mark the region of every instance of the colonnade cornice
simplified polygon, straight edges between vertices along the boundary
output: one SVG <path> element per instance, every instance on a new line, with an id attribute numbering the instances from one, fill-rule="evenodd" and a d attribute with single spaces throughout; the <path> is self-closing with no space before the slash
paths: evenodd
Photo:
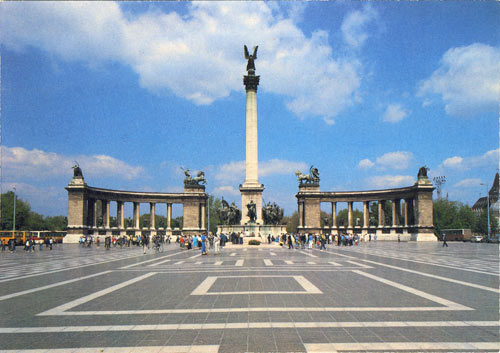
<path id="1" fill-rule="evenodd" d="M 107 189 L 86 186 L 86 192 L 88 198 L 111 201 L 131 202 L 150 203 L 182 203 L 185 201 L 194 200 L 207 199 L 207 195 L 204 193 L 167 193 L 149 192 L 131 191 Z"/>

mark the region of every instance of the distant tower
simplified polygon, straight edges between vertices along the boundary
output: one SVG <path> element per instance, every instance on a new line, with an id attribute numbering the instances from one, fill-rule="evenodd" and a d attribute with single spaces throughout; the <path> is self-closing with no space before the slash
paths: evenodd
<path id="1" fill-rule="evenodd" d="M 245 224 L 249 221 L 247 205 L 252 201 L 256 204 L 256 211 L 257 215 L 256 220 L 256 224 L 262 224 L 262 193 L 265 187 L 258 181 L 258 144 L 257 121 L 257 102 L 256 95 L 259 82 L 260 76 L 255 76 L 255 67 L 254 62 L 257 58 L 257 47 L 254 48 L 253 55 L 250 55 L 246 46 L 244 46 L 245 54 L 245 58 L 248 59 L 247 70 L 248 75 L 244 76 L 243 82 L 246 90 L 246 151 L 245 174 L 245 181 L 239 188 L 241 193 L 242 201 L 241 205 L 242 211 L 241 225 Z"/>
<path id="2" fill-rule="evenodd" d="M 434 184 L 436 185 L 437 193 L 437 199 L 441 199 L 442 186 L 445 182 L 446 184 L 446 177 L 444 176 L 438 176 L 433 178 Z"/>

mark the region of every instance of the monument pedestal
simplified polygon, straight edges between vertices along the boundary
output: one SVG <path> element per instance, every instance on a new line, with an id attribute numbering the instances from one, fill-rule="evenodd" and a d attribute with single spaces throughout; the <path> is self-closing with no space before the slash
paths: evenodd
<path id="1" fill-rule="evenodd" d="M 254 186 L 240 185 L 239 189 L 241 193 L 242 201 L 241 207 L 242 213 L 241 211 L 242 216 L 241 220 L 240 225 L 246 225 L 250 220 L 247 214 L 248 213 L 247 206 L 252 200 L 256 205 L 256 213 L 257 217 L 255 223 L 259 225 L 263 224 L 262 215 L 262 193 L 264 189 L 264 185 L 258 184 Z"/>

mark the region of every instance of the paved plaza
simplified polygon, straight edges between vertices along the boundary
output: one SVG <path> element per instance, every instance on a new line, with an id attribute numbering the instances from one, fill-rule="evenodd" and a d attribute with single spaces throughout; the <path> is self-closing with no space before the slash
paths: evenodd
<path id="1" fill-rule="evenodd" d="M 225 248 L 220 256 L 201 256 L 199 250 L 180 250 L 176 244 L 169 244 L 160 254 L 150 250 L 144 256 L 140 248 L 81 248 L 76 245 L 58 245 L 51 252 L 46 249 L 29 254 L 19 249 L 16 253 L 1 252 L 0 260 L 0 351 L 5 352 L 332 352 L 384 351 L 499 352 L 499 253 L 497 244 L 450 243 L 446 249 L 440 243 L 372 242 L 350 247 L 327 246 L 327 250 L 291 250 L 277 246 L 242 247 L 233 245 Z"/>

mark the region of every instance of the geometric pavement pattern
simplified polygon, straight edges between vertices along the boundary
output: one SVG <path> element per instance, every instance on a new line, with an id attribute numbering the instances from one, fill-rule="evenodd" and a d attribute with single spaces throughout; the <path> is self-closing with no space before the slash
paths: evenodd
<path id="1" fill-rule="evenodd" d="M 276 245 L 253 247 L 228 246 L 218 255 L 201 256 L 199 249 L 181 250 L 175 243 L 164 247 L 164 251 L 143 253 L 141 248 L 83 248 L 70 244 L 58 245 L 51 251 L 1 253 L 0 264 L 3 270 L 0 279 L 0 352 L 361 352 L 365 351 L 480 352 L 499 352 L 499 251 L 496 245 L 450 242 L 447 249 L 441 243 L 367 242 L 357 246 L 343 247 L 327 244 L 327 250 L 282 248 Z"/>

